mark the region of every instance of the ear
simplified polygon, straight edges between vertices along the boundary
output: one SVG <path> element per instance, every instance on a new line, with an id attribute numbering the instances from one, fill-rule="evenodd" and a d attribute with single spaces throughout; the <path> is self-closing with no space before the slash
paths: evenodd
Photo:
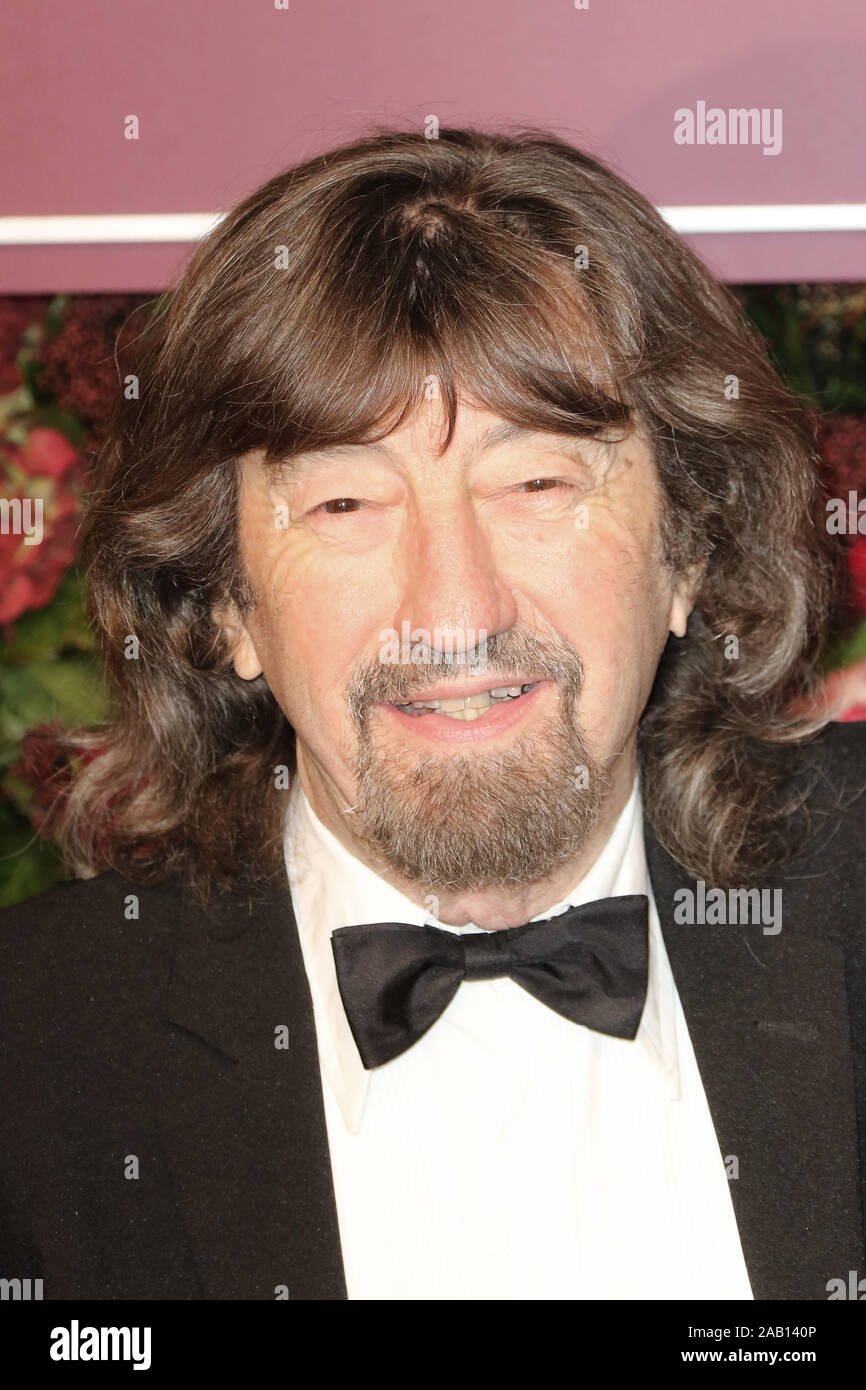
<path id="1" fill-rule="evenodd" d="M 262 674 L 262 668 L 253 639 L 234 604 L 230 603 L 224 605 L 215 605 L 211 610 L 212 621 L 222 630 L 231 653 L 232 663 L 236 674 L 244 680 L 253 680 Z"/>
<path id="2" fill-rule="evenodd" d="M 688 619 L 694 607 L 695 599 L 704 571 L 704 562 L 699 562 L 681 574 L 677 580 L 672 596 L 669 617 L 669 630 L 675 636 L 682 637 L 686 635 Z"/>

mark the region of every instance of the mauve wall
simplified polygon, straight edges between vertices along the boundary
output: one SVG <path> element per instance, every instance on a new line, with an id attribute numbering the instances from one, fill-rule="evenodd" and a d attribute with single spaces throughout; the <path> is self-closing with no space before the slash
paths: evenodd
<path id="1" fill-rule="evenodd" d="M 288 0 L 288 10 L 260 0 L 6 0 L 0 24 L 0 239 L 6 218 L 23 215 L 219 212 L 287 164 L 383 123 L 420 128 L 431 113 L 443 124 L 531 124 L 549 127 L 609 162 L 659 206 L 866 204 L 866 4 L 861 0 L 590 0 L 586 10 L 569 0 Z M 178 244 L 0 246 L 0 292 L 158 290 L 171 282 L 188 248 Z M 717 274 L 734 281 L 866 278 L 866 232 L 861 218 L 857 231 L 700 235 L 689 239 Z M 676 145 L 673 112 L 701 101 L 710 106 L 782 109 L 782 151 L 766 156 L 759 145 Z M 124 139 L 124 117 L 139 117 L 140 139 Z"/>

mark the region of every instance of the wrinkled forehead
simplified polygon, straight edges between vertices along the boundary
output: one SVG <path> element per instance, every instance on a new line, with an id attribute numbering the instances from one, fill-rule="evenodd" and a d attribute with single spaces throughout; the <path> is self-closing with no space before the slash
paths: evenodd
<path id="1" fill-rule="evenodd" d="M 447 417 L 440 407 L 430 408 L 427 403 L 405 422 L 384 436 L 368 441 L 344 441 L 307 448 L 285 458 L 269 459 L 266 450 L 254 451 L 247 459 L 263 467 L 270 477 L 305 478 L 337 463 L 380 462 L 398 470 L 413 465 L 450 465 L 468 469 L 481 461 L 502 459 L 521 452 L 534 457 L 554 452 L 597 465 L 612 461 L 617 451 L 640 433 L 636 428 L 608 429 L 604 435 L 593 436 L 564 429 L 555 430 L 503 419 L 485 408 L 463 402 L 458 408 L 456 424 L 449 438 Z"/>

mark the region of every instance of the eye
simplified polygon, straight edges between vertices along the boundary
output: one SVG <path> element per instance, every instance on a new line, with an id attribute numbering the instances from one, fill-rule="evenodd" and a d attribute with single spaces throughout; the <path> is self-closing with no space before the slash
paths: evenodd
<path id="1" fill-rule="evenodd" d="M 322 503 L 312 509 L 313 513 L 319 512 L 329 515 L 344 515 L 365 505 L 357 499 L 351 498 L 335 498 Z"/>
<path id="2" fill-rule="evenodd" d="M 536 478 L 519 485 L 519 490 L 526 490 L 531 494 L 537 494 L 543 491 L 549 491 L 555 489 L 566 490 L 570 489 L 573 485 L 566 482 L 564 480 L 552 478 Z"/>

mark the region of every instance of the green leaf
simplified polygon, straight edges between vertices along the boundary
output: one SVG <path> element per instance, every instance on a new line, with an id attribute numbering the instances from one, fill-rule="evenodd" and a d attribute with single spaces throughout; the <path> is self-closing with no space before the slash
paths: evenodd
<path id="1" fill-rule="evenodd" d="M 25 388 L 33 401 L 45 399 L 46 393 L 41 386 L 41 379 L 44 372 L 44 364 L 38 360 L 30 349 L 22 349 L 17 358 L 18 369 L 22 377 Z"/>
<path id="2" fill-rule="evenodd" d="M 53 403 L 44 403 L 36 406 L 33 412 L 31 427 L 44 427 L 53 429 L 64 435 L 76 447 L 80 446 L 85 437 L 86 431 L 81 421 L 70 412 Z"/>
<path id="3" fill-rule="evenodd" d="M 18 387 L 0 398 L 0 429 L 11 438 L 13 443 L 17 442 L 12 433 L 14 427 L 10 423 L 19 417 L 27 415 L 33 408 L 33 396 L 26 381 Z"/>
<path id="4" fill-rule="evenodd" d="M 103 694 L 101 681 L 95 663 L 85 656 L 72 654 L 60 659 L 47 659 L 32 663 L 28 669 L 36 681 L 52 700 L 56 715 L 62 722 L 99 721 L 103 712 Z"/>
<path id="5" fill-rule="evenodd" d="M 866 659 L 866 621 L 863 621 L 853 633 L 835 637 L 828 647 L 825 658 L 825 670 L 830 671 L 845 668 Z"/>
<path id="6" fill-rule="evenodd" d="M 70 296 L 66 294 L 60 294 L 51 299 L 46 311 L 44 321 L 44 328 L 47 335 L 53 335 L 60 331 L 65 313 L 69 303 Z"/>
<path id="7" fill-rule="evenodd" d="M 0 907 L 6 907 L 48 890 L 62 879 L 62 867 L 56 848 L 36 835 L 26 820 L 14 811 L 7 803 L 0 801 Z"/>
<path id="8" fill-rule="evenodd" d="M 26 612 L 15 622 L 14 634 L 2 647 L 2 659 L 5 666 L 24 663 L 51 654 L 59 654 L 68 649 L 85 652 L 93 651 L 95 645 L 93 633 L 88 623 L 84 609 L 81 583 L 77 570 L 73 567 L 67 573 L 54 599 L 44 608 Z"/>
<path id="9" fill-rule="evenodd" d="M 28 729 L 37 724 L 56 721 L 65 726 L 89 725 L 100 722 L 104 713 L 106 701 L 102 682 L 95 662 L 85 655 L 70 654 L 60 659 L 44 658 L 0 671 L 0 739 L 10 744 L 18 744 Z"/>

